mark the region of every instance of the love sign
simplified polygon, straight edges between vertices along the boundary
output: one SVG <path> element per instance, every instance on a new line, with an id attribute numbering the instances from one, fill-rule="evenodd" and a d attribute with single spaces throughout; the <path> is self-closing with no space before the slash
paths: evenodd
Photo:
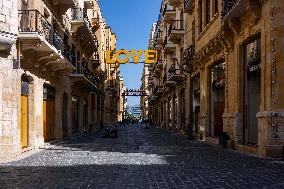
<path id="1" fill-rule="evenodd" d="M 106 63 L 109 64 L 113 64 L 117 63 L 122 64 L 128 63 L 130 59 L 130 55 L 135 64 L 139 63 L 139 59 L 140 60 L 143 53 L 146 53 L 144 54 L 145 60 L 145 64 L 151 64 L 157 62 L 157 51 L 155 50 L 144 50 L 146 51 L 140 50 L 123 50 L 123 49 L 115 52 L 108 50 L 106 52 Z"/>

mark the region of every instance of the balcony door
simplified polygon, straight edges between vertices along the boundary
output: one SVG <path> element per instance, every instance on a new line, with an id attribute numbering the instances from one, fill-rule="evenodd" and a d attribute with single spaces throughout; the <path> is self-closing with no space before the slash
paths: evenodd
<path id="1" fill-rule="evenodd" d="M 29 76 L 25 74 L 23 74 L 21 78 L 21 119 L 20 117 L 21 121 L 20 136 L 21 136 L 20 140 L 22 148 L 24 148 L 28 147 L 29 135 L 29 114 L 31 111 L 29 108 L 29 104 L 30 86 L 33 80 L 32 77 Z"/>
<path id="2" fill-rule="evenodd" d="M 223 119 L 222 117 L 224 112 L 225 104 L 225 75 L 225 64 L 226 63 L 222 62 L 213 66 L 211 70 L 211 86 L 210 84 L 211 90 L 211 100 L 210 107 L 211 113 L 210 132 L 210 136 L 215 137 L 220 137 L 223 131 Z"/>
<path id="3" fill-rule="evenodd" d="M 258 123 L 256 115 L 259 112 L 260 108 L 261 83 L 261 62 L 260 37 L 248 43 L 244 47 L 244 90 L 245 88 L 244 95 L 245 98 L 244 103 L 244 128 L 243 130 L 244 140 L 246 144 L 256 145 L 258 141 Z"/>
<path id="4" fill-rule="evenodd" d="M 47 142 L 54 140 L 55 121 L 55 89 L 51 86 L 47 84 L 44 84 L 43 91 L 43 117 L 44 141 Z"/>

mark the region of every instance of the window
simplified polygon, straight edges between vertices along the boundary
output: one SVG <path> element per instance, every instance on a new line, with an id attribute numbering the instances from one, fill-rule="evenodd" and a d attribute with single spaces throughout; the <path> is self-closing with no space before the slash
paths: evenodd
<path id="1" fill-rule="evenodd" d="M 247 66 L 247 68 L 248 76 L 255 75 L 260 75 L 261 65 L 261 47 L 260 38 L 258 38 L 248 43 L 245 47 L 245 59 Z"/>
<path id="2" fill-rule="evenodd" d="M 205 4 L 206 2 L 205 7 L 205 24 L 207 25 L 210 21 L 210 0 L 204 0 L 206 1 Z"/>
<path id="3" fill-rule="evenodd" d="M 203 21 L 202 12 L 202 0 L 199 0 L 198 5 L 198 32 L 201 33 L 202 31 L 202 19 Z"/>

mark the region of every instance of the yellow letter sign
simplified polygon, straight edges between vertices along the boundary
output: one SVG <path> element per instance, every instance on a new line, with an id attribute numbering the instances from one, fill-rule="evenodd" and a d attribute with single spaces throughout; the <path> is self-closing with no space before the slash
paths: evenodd
<path id="1" fill-rule="evenodd" d="M 139 50 L 130 50 L 130 51 L 121 49 L 123 50 L 118 50 L 113 57 L 111 57 L 111 53 L 112 51 L 107 50 L 106 53 L 106 63 L 109 64 L 116 64 L 114 63 L 124 64 L 128 62 L 129 62 L 129 52 L 130 52 L 132 59 L 135 64 L 139 63 L 139 61 L 144 51 L 145 53 L 145 64 L 152 64 L 156 62 L 157 62 L 157 56 L 158 58 L 157 51 L 155 50 L 145 50 L 147 51 Z M 125 55 L 125 59 L 121 59 L 120 55 Z"/>

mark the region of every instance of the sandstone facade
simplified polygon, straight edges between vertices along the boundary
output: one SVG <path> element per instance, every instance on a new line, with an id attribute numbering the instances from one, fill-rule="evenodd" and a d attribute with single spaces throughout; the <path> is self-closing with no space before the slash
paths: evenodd
<path id="1" fill-rule="evenodd" d="M 283 156 L 284 135 L 283 112 L 284 102 L 280 99 L 283 92 L 284 85 L 281 73 L 283 66 L 279 63 L 283 61 L 283 6 L 280 0 L 263 0 L 257 1 L 243 0 L 233 1 L 211 0 L 164 0 L 161 6 L 161 10 L 155 34 L 153 48 L 158 49 L 160 53 L 160 60 L 151 68 L 149 85 L 151 86 L 150 95 L 150 116 L 155 124 L 187 134 L 190 138 L 194 138 L 211 143 L 220 143 L 228 147 L 265 156 L 278 157 Z"/>
<path id="2" fill-rule="evenodd" d="M 12 157 L 18 154 L 24 149 L 37 148 L 48 142 L 59 140 L 86 132 L 92 132 L 98 129 L 102 129 L 106 122 L 105 117 L 105 83 L 109 82 L 107 77 L 108 71 L 104 58 L 107 41 L 105 36 L 109 29 L 102 15 L 98 2 L 94 0 L 86 1 L 74 1 L 70 0 L 62 1 L 44 1 L 0 0 L 0 7 L 0 33 L 0 142 L 0 157 Z M 111 45 L 115 46 L 116 41 Z"/>

